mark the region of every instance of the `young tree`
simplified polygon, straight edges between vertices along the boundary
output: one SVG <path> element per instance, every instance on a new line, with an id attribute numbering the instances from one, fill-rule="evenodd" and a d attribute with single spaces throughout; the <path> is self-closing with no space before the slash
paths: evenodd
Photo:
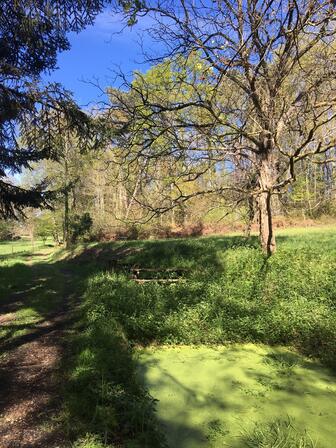
<path id="1" fill-rule="evenodd" d="M 53 119 L 57 118 L 56 123 L 50 122 L 49 127 L 48 144 L 50 149 L 55 155 L 52 160 L 46 160 L 33 166 L 34 170 L 33 180 L 29 182 L 30 187 L 36 184 L 35 180 L 41 178 L 46 180 L 49 186 L 55 194 L 53 203 L 53 207 L 57 212 L 54 217 L 58 222 L 61 218 L 62 224 L 63 241 L 68 248 L 71 241 L 70 223 L 74 214 L 81 210 L 81 203 L 85 203 L 84 212 L 90 204 L 83 188 L 83 182 L 88 171 L 90 162 L 94 156 L 97 140 L 96 136 L 90 139 L 87 133 L 83 136 L 77 129 L 67 125 L 66 116 L 58 114 L 53 116 L 49 114 Z M 37 149 L 44 149 L 46 136 L 45 132 L 39 132 L 40 127 L 38 124 L 37 129 L 33 126 L 31 126 L 28 133 L 35 134 L 35 144 Z M 44 122 L 44 111 L 38 115 L 40 121 Z M 63 132 L 59 134 L 58 129 L 59 125 L 63 128 Z M 94 120 L 92 117 L 91 130 L 94 130 Z"/>
<path id="2" fill-rule="evenodd" d="M 136 92 L 144 107 L 121 107 L 130 121 L 147 119 L 146 135 L 151 137 L 144 140 L 142 127 L 124 126 L 130 139 L 141 139 L 148 154 L 155 145 L 158 137 L 175 136 L 175 148 L 180 148 L 182 153 L 190 156 L 190 150 L 198 151 L 198 158 L 210 153 L 212 160 L 225 161 L 231 158 L 232 163 L 243 158 L 256 181 L 236 185 L 238 192 L 254 197 L 258 208 L 261 246 L 268 256 L 276 250 L 275 236 L 272 223 L 273 217 L 272 204 L 274 196 L 283 193 L 296 178 L 295 165 L 301 160 L 317 156 L 335 146 L 336 95 L 335 6 L 331 0 L 216 0 L 211 2 L 200 0 L 154 0 L 129 8 L 128 17 L 150 15 L 152 26 L 148 31 L 162 50 L 161 59 L 172 60 L 183 55 L 187 62 L 196 52 L 204 63 L 204 74 L 210 85 L 205 94 L 202 82 L 183 76 L 171 83 L 171 95 L 163 101 L 151 95 L 151 85 L 145 81 L 140 85 L 128 85 L 130 92 Z M 175 93 L 183 91 L 183 85 L 193 91 L 192 95 L 180 95 Z M 120 95 L 116 102 L 122 103 Z"/>

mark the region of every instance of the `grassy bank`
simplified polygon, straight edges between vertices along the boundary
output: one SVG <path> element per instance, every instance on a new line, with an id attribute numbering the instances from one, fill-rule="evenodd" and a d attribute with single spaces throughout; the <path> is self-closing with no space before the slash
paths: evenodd
<path id="1" fill-rule="evenodd" d="M 54 249 L 45 245 L 42 241 L 36 241 L 33 246 L 31 241 L 19 241 L 0 242 L 0 305 L 3 312 L 3 321 L 0 330 L 0 343 L 8 342 L 13 339 L 27 334 L 35 324 L 42 321 L 51 312 L 56 309 L 62 299 L 63 289 L 62 275 L 53 263 L 53 255 Z"/>
<path id="2" fill-rule="evenodd" d="M 336 266 L 336 237 L 331 231 L 329 236 L 315 232 L 304 237 L 300 234 L 280 237 L 278 253 L 270 259 L 265 259 L 254 240 L 246 241 L 239 237 L 223 237 L 176 241 L 144 242 L 133 245 L 134 252 L 126 257 L 125 262 L 142 267 L 188 268 L 184 278 L 178 283 L 155 283 L 137 284 L 122 273 L 104 272 L 96 275 L 90 281 L 86 297 L 86 303 L 91 315 L 113 318 L 120 324 L 127 339 L 135 343 L 216 344 L 231 342 L 259 342 L 273 344 L 291 344 L 308 354 L 316 356 L 332 366 L 335 362 L 336 322 L 335 302 L 336 294 L 335 270 Z"/>
<path id="3" fill-rule="evenodd" d="M 154 413 L 154 402 L 138 379 L 134 355 L 137 346 L 158 345 L 218 345 L 232 343 L 257 343 L 292 346 L 303 354 L 316 358 L 332 368 L 336 367 L 336 313 L 335 308 L 336 286 L 334 275 L 336 264 L 336 233 L 334 228 L 292 230 L 281 233 L 278 238 L 279 246 L 277 254 L 269 260 L 261 255 L 256 238 L 247 240 L 237 235 L 183 240 L 143 241 L 98 245 L 80 259 L 91 263 L 93 273 L 87 285 L 82 308 L 82 332 L 77 332 L 76 351 L 71 369 L 70 384 L 66 410 L 74 435 L 89 433 L 98 435 L 100 441 L 118 446 L 123 442 L 130 447 L 157 447 L 165 443 Z M 115 258 L 129 264 L 144 268 L 152 267 L 185 268 L 184 277 L 177 283 L 151 283 L 137 284 L 121 271 L 114 272 L 108 268 L 108 261 Z M 83 442 L 82 446 L 98 446 L 98 442 Z"/>

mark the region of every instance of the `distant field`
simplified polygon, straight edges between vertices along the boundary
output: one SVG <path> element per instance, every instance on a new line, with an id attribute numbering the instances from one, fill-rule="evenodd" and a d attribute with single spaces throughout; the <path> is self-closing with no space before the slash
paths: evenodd
<path id="1" fill-rule="evenodd" d="M 0 241 L 0 256 L 7 255 L 18 254 L 22 252 L 28 252 L 32 253 L 37 250 L 41 248 L 45 248 L 46 244 L 52 243 L 51 240 L 45 243 L 41 240 L 37 240 L 33 241 L 28 239 L 19 239 L 21 240 L 9 241 Z"/>

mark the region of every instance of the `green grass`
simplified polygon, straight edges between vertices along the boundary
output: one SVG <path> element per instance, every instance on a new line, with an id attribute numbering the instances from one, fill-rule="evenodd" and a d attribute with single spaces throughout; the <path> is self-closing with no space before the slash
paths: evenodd
<path id="1" fill-rule="evenodd" d="M 279 447 L 312 447 L 316 445 L 305 433 L 312 426 L 316 438 L 322 438 L 324 429 L 316 429 L 304 404 L 296 395 L 296 386 L 285 394 L 282 389 L 299 369 L 302 383 L 321 381 L 320 374 L 334 385 L 333 375 L 319 372 L 318 366 L 314 377 L 308 361 L 298 357 L 297 353 L 317 359 L 335 370 L 336 364 L 336 284 L 335 280 L 336 256 L 336 233 L 333 227 L 315 229 L 297 229 L 279 232 L 277 254 L 268 260 L 261 254 L 256 237 L 247 240 L 238 235 L 179 240 L 126 242 L 96 245 L 87 252 L 75 254 L 75 259 L 91 263 L 93 273 L 87 285 L 82 308 L 82 334 L 78 332 L 75 344 L 77 349 L 70 369 L 72 373 L 66 408 L 68 422 L 72 422 L 73 435 L 78 434 L 84 437 L 86 432 L 98 435 L 109 443 L 123 440 L 126 447 L 155 447 L 164 446 L 163 430 L 155 418 L 155 403 L 138 377 L 135 356 L 139 346 L 188 346 L 240 344 L 248 343 L 287 346 L 293 349 L 293 358 L 271 351 L 257 367 L 258 372 L 273 371 L 270 382 L 275 386 L 275 394 L 283 394 L 281 401 L 272 404 L 272 420 L 261 418 L 260 422 L 255 420 L 256 414 L 241 416 L 243 427 L 247 430 L 245 446 L 259 446 L 254 440 L 264 437 L 260 447 L 273 447 L 271 438 L 277 431 L 286 443 L 279 441 Z M 110 272 L 107 260 L 121 257 L 125 263 L 141 267 L 189 268 L 181 282 L 172 284 L 153 283 L 137 284 L 122 272 Z M 297 412 L 291 412 L 298 421 L 299 429 L 286 424 L 287 417 L 280 409 L 290 395 L 296 399 Z M 266 386 L 255 381 L 247 386 L 253 400 L 261 400 Z M 315 387 L 316 400 L 322 400 L 324 409 L 330 412 L 331 406 L 329 398 L 324 402 L 324 392 Z M 216 378 L 217 388 L 227 388 L 224 374 L 219 379 L 211 370 L 203 377 Z M 160 398 L 160 392 L 148 385 L 154 398 Z M 194 368 L 196 383 L 199 367 Z M 190 433 L 197 429 L 196 423 L 190 429 Z M 216 421 L 210 431 L 216 432 Z M 299 397 L 304 395 L 303 390 L 299 388 Z M 195 394 L 198 388 L 195 384 L 192 388 Z M 197 364 L 197 356 L 191 363 Z"/>
<path id="2" fill-rule="evenodd" d="M 52 243 L 49 241 L 44 242 L 40 240 L 20 239 L 21 240 L 7 241 L 0 241 L 0 259 L 4 260 L 6 256 L 6 259 L 10 255 L 22 255 L 25 253 L 32 255 L 36 251 L 40 249 L 45 249 L 46 245 Z"/>
<path id="3" fill-rule="evenodd" d="M 0 248 L 8 253 L 0 268 L 0 296 L 14 301 L 13 291 L 27 298 L 16 317 L 31 323 L 47 314 L 62 294 L 61 273 L 64 267 L 72 270 L 74 290 L 84 299 L 68 342 L 69 351 L 65 364 L 64 409 L 61 418 L 69 436 L 81 448 L 106 446 L 134 448 L 157 448 L 165 446 L 165 434 L 171 435 L 161 426 L 164 400 L 156 401 L 164 389 L 151 383 L 150 374 L 176 350 L 159 347 L 187 347 L 191 354 L 183 365 L 193 382 L 190 386 L 191 392 L 209 394 L 207 387 L 211 384 L 220 399 L 220 390 L 227 391 L 224 398 L 234 403 L 219 419 L 215 415 L 207 420 L 209 424 L 203 435 L 208 446 L 235 446 L 221 444 L 234 430 L 233 417 L 239 410 L 241 433 L 235 432 L 237 448 L 318 448 L 323 448 L 320 442 L 329 443 L 325 426 L 315 423 L 329 421 L 326 413 L 333 409 L 330 398 L 334 392 L 334 378 L 332 371 L 336 372 L 336 229 L 332 227 L 291 230 L 278 232 L 278 253 L 269 259 L 262 256 L 256 236 L 247 239 L 234 235 L 179 240 L 118 242 L 78 247 L 71 252 L 61 251 L 54 256 L 27 253 L 11 254 L 9 249 Z M 180 282 L 172 284 L 153 283 L 137 284 L 122 270 L 114 272 L 108 267 L 110 259 L 141 267 L 187 268 Z M 199 430 L 197 419 L 214 412 L 215 400 L 197 402 L 188 429 L 190 436 Z M 139 374 L 138 352 L 153 346 L 159 350 L 146 352 L 149 376 Z M 230 360 L 226 355 L 230 347 L 236 347 L 238 366 L 242 378 L 234 380 L 235 371 L 229 368 Z M 239 403 L 250 403 L 252 407 L 260 404 L 260 414 L 243 410 Z M 171 359 L 166 371 L 175 376 L 177 367 Z M 197 356 L 203 351 L 210 354 L 203 364 Z M 223 350 L 223 356 L 212 361 L 211 354 Z M 252 347 L 245 360 L 239 353 L 246 353 L 246 347 Z M 320 421 L 316 416 L 318 401 L 321 406 Z M 323 370 L 319 362 L 334 370 Z M 306 406 L 307 402 L 313 407 L 313 415 Z M 275 348 L 286 345 L 290 351 Z M 330 391 L 324 387 L 329 381 Z M 163 412 L 170 412 L 168 404 Z M 162 355 L 162 361 L 153 362 Z M 185 448 L 175 444 L 174 448 Z"/>
<path id="4" fill-rule="evenodd" d="M 307 354 L 316 356 L 332 366 L 335 362 L 336 340 L 336 312 L 335 308 L 336 288 L 335 276 L 336 260 L 336 237 L 331 230 L 328 236 L 314 232 L 306 237 L 281 235 L 277 254 L 270 259 L 265 259 L 254 240 L 246 241 L 239 237 L 223 237 L 176 241 L 142 242 L 129 246 L 135 251 L 126 258 L 128 263 L 141 266 L 182 267 L 191 269 L 184 280 L 176 284 L 149 283 L 144 285 L 131 282 L 125 274 L 104 272 L 93 277 L 90 282 L 86 298 L 91 315 L 107 315 L 119 322 L 128 339 L 141 344 L 156 343 L 167 344 L 220 344 L 228 342 L 256 342 L 293 345 Z"/>
<path id="5" fill-rule="evenodd" d="M 37 340 L 41 326 L 50 316 L 66 310 L 64 303 L 65 299 L 71 311 L 75 294 L 79 297 L 85 286 L 85 279 L 88 274 L 86 266 L 79 266 L 62 258 L 63 252 L 37 241 L 33 248 L 29 243 L 18 241 L 16 247 L 16 252 L 12 253 L 12 242 L 1 243 L 0 270 L 0 312 L 1 316 L 0 329 L 0 356 L 5 358 L 10 351 L 30 340 Z M 62 417 L 51 416 L 47 414 L 42 424 L 50 432 L 57 427 L 58 431 Z M 56 374 L 62 378 L 64 386 L 67 380 L 65 371 L 67 359 L 63 359 L 63 371 Z M 4 371 L 6 382 L 10 378 L 11 372 Z M 71 327 L 68 331 L 70 338 L 71 332 Z M 57 340 L 57 344 L 62 342 Z M 63 390 L 58 393 L 63 394 Z"/>
<path id="6" fill-rule="evenodd" d="M 52 249 L 39 240 L 32 246 L 30 241 L 20 241 L 0 242 L 0 306 L 7 318 L 5 324 L 0 327 L 0 342 L 4 343 L 29 333 L 35 324 L 44 320 L 45 316 L 56 308 L 61 299 L 63 286 L 60 280 L 61 275 L 51 262 Z"/>

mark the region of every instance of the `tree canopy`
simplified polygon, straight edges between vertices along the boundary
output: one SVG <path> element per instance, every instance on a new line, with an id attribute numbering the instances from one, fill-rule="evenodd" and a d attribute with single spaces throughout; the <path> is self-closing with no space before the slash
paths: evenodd
<path id="1" fill-rule="evenodd" d="M 267 254 L 274 252 L 276 247 L 272 223 L 272 209 L 275 196 L 282 194 L 296 178 L 295 166 L 301 160 L 326 153 L 335 146 L 334 128 L 336 116 L 335 79 L 336 70 L 335 23 L 335 5 L 328 0 L 273 1 L 244 0 L 204 1 L 184 0 L 173 2 L 164 0 L 145 3 L 139 8 L 132 7 L 129 14 L 147 15 L 151 17 L 149 32 L 154 40 L 160 43 L 161 55 L 151 61 L 168 60 L 183 56 L 187 62 L 197 52 L 204 65 L 204 75 L 208 82 L 207 95 L 204 94 L 204 83 L 193 82 L 182 76 L 172 84 L 168 103 L 153 99 L 150 82 L 142 82 L 140 94 L 139 87 L 129 83 L 128 90 L 137 92 L 151 118 L 146 134 L 151 127 L 152 142 L 147 144 L 147 152 L 156 146 L 156 136 L 175 135 L 185 155 L 190 155 L 191 149 L 197 149 L 202 155 L 202 148 L 207 147 L 208 158 L 218 161 L 230 159 L 236 166 L 245 160 L 245 170 L 252 172 L 246 193 L 254 199 L 258 211 L 262 247 Z M 136 113 L 140 117 L 144 110 L 136 106 L 131 113 L 128 105 L 124 109 L 132 122 Z M 192 96 L 173 94 L 188 88 L 193 90 Z M 192 136 L 193 146 L 185 143 L 185 135 Z M 175 116 L 169 121 L 163 119 L 168 113 Z M 134 130 L 127 135 L 134 141 Z M 194 120 L 196 108 L 199 112 L 198 119 Z M 238 190 L 245 190 L 240 183 Z"/>
<path id="2" fill-rule="evenodd" d="M 78 32 L 93 22 L 106 3 L 100 0 L 54 0 L 5 0 L 1 3 L 0 24 L 0 198 L 0 218 L 14 217 L 27 206 L 36 207 L 43 205 L 48 206 L 50 196 L 43 183 L 29 190 L 17 186 L 9 180 L 8 175 L 17 175 L 25 168 L 29 168 L 32 162 L 56 156 L 49 143 L 52 132 L 61 132 L 62 126 L 56 126 L 59 115 L 66 118 L 66 123 L 81 133 L 88 131 L 88 117 L 78 109 L 70 94 L 58 84 L 41 85 L 40 77 L 42 73 L 56 68 L 57 53 L 69 49 L 67 33 L 71 31 Z M 36 147 L 37 129 L 44 133 L 43 146 Z M 32 125 L 35 130 L 34 134 L 29 131 Z"/>
<path id="3" fill-rule="evenodd" d="M 206 196 L 225 205 L 226 211 L 242 208 L 250 223 L 257 216 L 263 251 L 269 255 L 276 250 L 272 216 L 283 201 L 293 207 L 307 199 L 311 215 L 329 201 L 333 175 L 328 163 L 335 159 L 336 86 L 335 5 L 328 0 L 266 0 L 203 1 L 197 0 L 117 2 L 117 9 L 130 25 L 148 15 L 148 32 L 157 43 L 156 54 L 146 56 L 151 65 L 147 73 L 135 72 L 132 80 L 121 73 L 122 86 L 108 89 L 109 104 L 94 118 L 80 111 L 69 94 L 59 85 L 41 86 L 40 78 L 43 71 L 55 69 L 57 53 L 68 48 L 67 31 L 81 31 L 110 1 L 52 1 L 15 2 L 12 17 L 0 22 L 3 44 L 0 71 L 1 102 L 0 107 L 0 217 L 14 217 L 27 206 L 48 206 L 51 193 L 43 181 L 29 189 L 14 185 L 7 177 L 45 158 L 56 159 L 62 172 L 65 141 L 75 142 L 74 150 L 80 159 L 84 148 L 99 140 L 104 148 L 93 165 L 98 169 L 92 177 L 99 186 L 94 203 L 99 203 L 99 221 L 104 222 L 108 207 L 125 220 L 145 221 L 176 210 L 183 215 L 187 202 Z M 11 12 L 11 2 L 5 2 L 3 18 Z M 59 184 L 69 189 L 69 172 Z M 75 188 L 69 195 L 73 201 L 79 196 Z M 111 201 L 105 197 L 105 191 L 113 195 Z M 82 179 L 84 184 L 91 188 L 89 179 Z M 309 169 L 311 175 L 304 177 L 304 169 Z"/>

